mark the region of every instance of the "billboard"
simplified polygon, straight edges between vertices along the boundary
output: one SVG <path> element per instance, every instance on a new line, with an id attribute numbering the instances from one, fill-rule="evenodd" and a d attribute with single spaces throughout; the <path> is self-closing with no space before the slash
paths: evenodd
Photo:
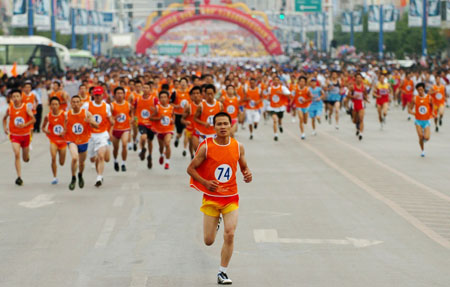
<path id="1" fill-rule="evenodd" d="M 391 32 L 395 31 L 396 25 L 396 14 L 394 5 L 386 4 L 388 5 L 383 5 L 383 32 Z M 368 32 L 379 32 L 380 28 L 380 5 L 369 5 L 368 22 Z"/>
<path id="2" fill-rule="evenodd" d="M 353 13 L 353 31 L 356 32 L 363 32 L 363 23 L 362 10 L 357 10 L 359 11 L 344 11 L 342 14 L 342 24 L 341 22 L 343 32 L 351 32 L 351 13 Z"/>
<path id="3" fill-rule="evenodd" d="M 409 10 L 408 15 L 408 27 L 422 27 L 423 10 L 423 6 L 424 0 L 410 0 Z M 436 27 L 441 27 L 441 6 L 439 0 L 427 0 L 427 10 L 428 14 L 427 21 L 427 26 Z M 448 1 L 447 3 L 447 11 L 449 8 Z"/>

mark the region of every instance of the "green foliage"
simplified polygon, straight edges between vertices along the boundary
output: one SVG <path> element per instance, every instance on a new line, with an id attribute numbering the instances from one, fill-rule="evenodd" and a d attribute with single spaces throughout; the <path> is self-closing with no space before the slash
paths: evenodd
<path id="1" fill-rule="evenodd" d="M 56 42 L 57 42 L 65 46 L 70 49 L 71 47 L 71 35 L 65 35 L 61 34 L 58 32 L 56 32 Z M 28 35 L 28 28 L 13 28 L 12 31 L 11 35 Z M 34 35 L 42 36 L 51 39 L 51 31 L 38 31 L 35 28 L 34 32 Z M 82 49 L 83 45 L 83 36 L 81 35 L 77 35 L 76 39 L 76 43 L 77 49 Z"/>
<path id="2" fill-rule="evenodd" d="M 402 58 L 406 55 L 410 55 L 415 54 L 420 55 L 421 51 L 422 35 L 422 31 L 420 27 L 408 27 L 408 18 L 406 12 L 396 24 L 396 31 L 392 32 L 385 32 L 384 37 L 385 53 L 390 52 L 394 53 L 397 58 Z M 378 53 L 378 41 L 379 33 L 372 32 L 368 32 L 368 16 L 364 14 L 363 21 L 363 32 L 354 32 L 354 41 L 357 51 L 366 53 L 370 52 L 375 54 Z M 443 36 L 443 31 L 439 28 L 429 27 L 427 30 L 427 40 L 428 54 L 432 55 L 442 52 L 449 43 L 449 39 Z M 350 45 L 350 33 L 346 33 L 342 32 L 341 24 L 335 25 L 334 39 L 337 41 L 338 45 Z"/>

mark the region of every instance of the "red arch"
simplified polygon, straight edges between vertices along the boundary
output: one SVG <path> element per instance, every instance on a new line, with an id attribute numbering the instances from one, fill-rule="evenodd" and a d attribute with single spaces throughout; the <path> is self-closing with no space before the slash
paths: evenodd
<path id="1" fill-rule="evenodd" d="M 194 7 L 190 7 L 182 11 L 173 12 L 161 18 L 144 31 L 141 36 L 136 45 L 136 52 L 139 54 L 145 54 L 146 50 L 154 45 L 160 37 L 173 28 L 188 22 L 200 20 L 218 20 L 233 23 L 245 29 L 254 35 L 263 45 L 268 53 L 272 55 L 281 55 L 283 52 L 280 43 L 273 33 L 263 23 L 238 9 L 216 5 L 202 5 L 200 8 L 200 14 L 196 15 Z"/>

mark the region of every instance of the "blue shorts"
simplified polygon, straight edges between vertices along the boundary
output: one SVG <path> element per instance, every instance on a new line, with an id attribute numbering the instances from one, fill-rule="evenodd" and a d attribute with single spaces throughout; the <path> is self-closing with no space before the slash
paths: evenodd
<path id="1" fill-rule="evenodd" d="M 309 107 L 305 108 L 297 108 L 298 111 L 300 111 L 304 114 L 308 113 L 309 111 Z"/>
<path id="2" fill-rule="evenodd" d="M 244 106 L 239 106 L 239 110 L 240 112 L 244 112 L 245 109 Z"/>
<path id="3" fill-rule="evenodd" d="M 417 120 L 416 118 L 415 123 L 415 125 L 417 125 L 421 127 L 422 129 L 426 129 L 425 128 L 430 126 L 430 121 L 428 120 Z"/>
<path id="4" fill-rule="evenodd" d="M 323 109 L 323 107 L 322 106 L 318 107 L 310 106 L 309 111 L 309 117 L 312 118 L 318 117 L 322 115 Z"/>
<path id="5" fill-rule="evenodd" d="M 88 143 L 84 143 L 84 144 L 77 145 L 78 151 L 78 153 L 83 153 L 87 151 L 88 147 Z M 67 142 L 68 145 L 72 143 L 73 142 Z"/>

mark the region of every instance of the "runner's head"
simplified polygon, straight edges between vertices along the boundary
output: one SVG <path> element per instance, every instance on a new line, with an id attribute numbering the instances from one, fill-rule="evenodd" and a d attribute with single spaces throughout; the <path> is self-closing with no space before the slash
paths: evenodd
<path id="1" fill-rule="evenodd" d="M 122 103 L 125 97 L 125 89 L 123 87 L 119 86 L 114 89 L 114 97 L 115 99 L 118 103 Z"/>
<path id="2" fill-rule="evenodd" d="M 152 91 L 152 89 L 154 82 L 150 81 L 144 84 L 143 85 L 143 90 L 144 96 L 149 96 Z"/>
<path id="3" fill-rule="evenodd" d="M 87 90 L 86 87 L 86 85 L 85 84 L 81 84 L 79 87 L 79 94 L 81 95 L 85 95 Z"/>
<path id="4" fill-rule="evenodd" d="M 13 89 L 12 91 L 11 89 L 10 95 L 11 99 L 16 106 L 21 105 L 22 101 L 22 95 L 21 91 L 17 89 Z"/>
<path id="5" fill-rule="evenodd" d="M 181 78 L 180 82 L 180 86 L 184 91 L 188 86 L 188 79 L 186 77 L 182 77 L 184 78 Z"/>
<path id="6" fill-rule="evenodd" d="M 60 89 L 61 85 L 62 84 L 58 81 L 54 81 L 52 85 L 52 89 L 55 91 L 58 91 Z"/>
<path id="7" fill-rule="evenodd" d="M 50 109 L 52 110 L 53 114 L 57 114 L 59 110 L 60 105 L 60 101 L 58 97 L 52 97 L 50 100 Z"/>
<path id="8" fill-rule="evenodd" d="M 232 85 L 228 85 L 226 88 L 227 96 L 230 97 L 234 97 L 236 95 L 235 91 L 235 87 Z"/>
<path id="9" fill-rule="evenodd" d="M 206 100 L 207 102 L 212 103 L 214 102 L 214 98 L 216 91 L 216 90 L 215 86 L 210 84 L 206 84 L 205 86 L 205 90 Z"/>
<path id="10" fill-rule="evenodd" d="M 310 81 L 310 85 L 313 89 L 314 88 L 317 86 L 317 79 L 313 77 L 313 79 L 312 77 Z"/>
<path id="11" fill-rule="evenodd" d="M 32 82 L 28 80 L 29 81 L 25 81 L 23 85 L 23 92 L 28 95 L 31 92 L 32 88 Z"/>
<path id="12" fill-rule="evenodd" d="M 201 101 L 201 88 L 199 86 L 195 86 L 190 90 L 190 94 L 191 100 L 197 104 Z"/>
<path id="13" fill-rule="evenodd" d="M 103 97 L 104 90 L 103 89 L 101 86 L 99 86 L 95 87 L 92 91 L 92 93 L 94 97 L 94 101 L 98 104 L 102 101 Z"/>
<path id="14" fill-rule="evenodd" d="M 224 112 L 219 112 L 214 116 L 213 121 L 215 130 L 218 137 L 229 137 L 231 134 L 231 117 L 228 113 Z"/>
<path id="15" fill-rule="evenodd" d="M 307 78 L 304 76 L 300 76 L 298 79 L 298 85 L 299 83 L 300 87 L 304 87 L 305 86 L 307 82 Z"/>
<path id="16" fill-rule="evenodd" d="M 169 98 L 170 96 L 168 91 L 166 90 L 162 90 L 159 94 L 159 99 L 162 105 L 165 106 L 169 104 Z"/>
<path id="17" fill-rule="evenodd" d="M 425 84 L 422 82 L 421 82 L 416 85 L 416 89 L 420 95 L 424 95 L 425 91 Z"/>
<path id="18" fill-rule="evenodd" d="M 78 113 L 79 109 L 80 111 L 81 105 L 81 99 L 79 95 L 74 95 L 71 99 L 71 106 L 74 112 Z"/>
<path id="19" fill-rule="evenodd" d="M 280 80 L 279 76 L 275 75 L 273 78 L 273 82 L 274 86 L 278 86 L 280 84 Z"/>
<path id="20" fill-rule="evenodd" d="M 256 86 L 256 79 L 252 77 L 251 79 L 250 77 L 249 84 L 250 82 L 250 86 L 253 90 Z"/>

